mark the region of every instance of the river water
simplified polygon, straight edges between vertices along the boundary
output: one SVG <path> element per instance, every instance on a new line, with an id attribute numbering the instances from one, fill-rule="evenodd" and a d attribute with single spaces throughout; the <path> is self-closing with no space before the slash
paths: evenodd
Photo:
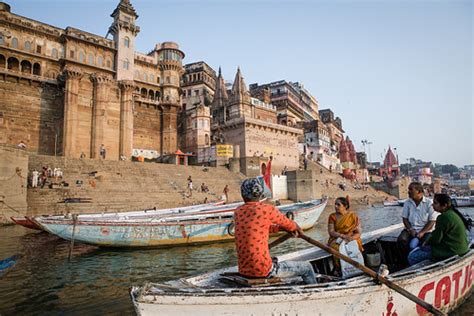
<path id="1" fill-rule="evenodd" d="M 0 227 L 0 258 L 4 258 L 17 254 L 23 255 L 16 265 L 4 276 L 0 278 L 0 315 L 75 315 L 80 314 L 95 315 L 110 314 L 133 315 L 134 311 L 129 294 L 130 285 L 140 285 L 147 281 L 161 282 L 177 278 L 201 273 L 214 269 L 236 264 L 236 256 L 233 243 L 163 249 L 133 250 L 117 250 L 103 249 L 92 246 L 75 244 L 73 258 L 68 262 L 69 243 L 46 233 L 41 233 L 17 226 Z M 401 208 L 392 208 L 374 207 L 369 209 L 359 211 L 363 232 L 401 222 Z M 333 210 L 328 207 L 323 213 L 316 226 L 306 233 L 312 237 L 319 240 L 327 240 L 327 217 Z M 309 247 L 304 241 L 292 239 L 277 247 L 272 253 L 279 254 Z M 474 315 L 474 294 L 473 296 L 451 315 Z M 474 217 L 474 209 L 462 209 L 462 211 Z"/>

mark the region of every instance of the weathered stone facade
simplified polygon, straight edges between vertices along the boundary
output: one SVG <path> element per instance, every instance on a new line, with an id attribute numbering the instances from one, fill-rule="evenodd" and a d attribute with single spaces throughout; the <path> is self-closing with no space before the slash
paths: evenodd
<path id="1" fill-rule="evenodd" d="M 215 142 L 222 142 L 228 144 L 232 144 L 235 148 L 239 148 L 239 158 L 244 161 L 247 157 L 274 157 L 273 165 L 277 171 L 285 166 L 291 169 L 299 168 L 298 137 L 303 135 L 302 130 L 277 124 L 277 113 L 274 106 L 257 99 L 251 97 L 239 69 L 238 70 L 231 91 L 226 90 L 222 76 L 219 71 L 214 98 L 211 108 L 213 114 L 212 121 L 213 138 Z M 241 170 L 245 169 L 245 164 L 241 162 Z"/>
<path id="2" fill-rule="evenodd" d="M 158 43 L 148 55 L 135 52 L 134 45 L 135 39 L 140 29 L 135 23 L 138 16 L 128 0 L 121 0 L 112 14 L 113 21 L 108 33 L 113 36 L 113 40 L 70 27 L 61 29 L 11 13 L 8 4 L 0 3 L 0 143 L 16 144 L 23 140 L 30 151 L 42 154 L 78 157 L 83 153 L 90 158 L 99 158 L 99 148 L 103 143 L 107 151 L 106 159 L 119 159 L 120 155 L 131 157 L 133 149 L 142 149 L 154 151 L 161 155 L 174 152 L 178 147 L 177 115 L 181 106 L 180 95 L 180 78 L 183 71 L 181 60 L 184 56 L 177 44 L 170 42 Z"/>
<path id="3" fill-rule="evenodd" d="M 214 90 L 216 83 L 216 72 L 206 63 L 202 61 L 185 65 L 185 71 L 182 77 L 181 83 L 182 93 L 182 110 L 180 114 L 180 149 L 184 152 L 190 152 L 197 156 L 197 162 L 207 161 L 209 154 L 211 131 L 211 127 L 210 106 L 214 96 Z"/>

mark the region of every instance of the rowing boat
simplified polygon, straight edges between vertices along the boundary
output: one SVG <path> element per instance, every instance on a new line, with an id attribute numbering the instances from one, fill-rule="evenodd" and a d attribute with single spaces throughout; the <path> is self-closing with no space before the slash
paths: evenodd
<path id="1" fill-rule="evenodd" d="M 268 282 L 257 285 L 230 282 L 228 275 L 237 274 L 237 267 L 226 268 L 200 275 L 171 281 L 162 284 L 148 283 L 143 286 L 134 286 L 131 290 L 131 297 L 138 315 L 286 315 L 426 315 L 426 310 L 396 292 L 364 275 L 338 280 L 329 275 L 333 267 L 332 256 L 318 248 L 310 248 L 280 256 L 278 261 L 294 260 L 311 262 L 320 283 L 312 285 L 301 284 L 301 278 L 284 279 L 277 283 Z M 415 295 L 445 312 L 451 312 L 471 294 L 474 272 L 474 248 L 462 257 L 455 256 L 439 262 L 424 261 L 411 267 L 404 267 L 397 246 L 397 236 L 403 227 L 399 224 L 367 233 L 362 236 L 367 259 L 379 256 L 380 260 L 371 260 L 371 268 L 376 270 L 381 263 L 387 265 L 390 273 L 387 278 Z"/>
<path id="2" fill-rule="evenodd" d="M 474 207 L 474 196 L 466 196 L 464 197 L 453 197 L 453 198 L 455 201 L 457 207 Z"/>
<path id="3" fill-rule="evenodd" d="M 60 219 L 48 218 L 35 218 L 35 221 L 47 231 L 69 241 L 73 236 L 75 241 L 101 246 L 112 247 L 166 247 L 227 241 L 234 239 L 233 215 L 235 210 L 235 205 L 223 205 L 218 209 L 180 214 L 167 214 L 150 218 L 107 220 Z M 286 205 L 278 207 L 280 211 L 293 220 L 304 230 L 313 227 L 326 205 L 328 200 L 324 199 Z"/>
<path id="4" fill-rule="evenodd" d="M 118 212 L 98 213 L 89 213 L 77 214 L 78 218 L 82 221 L 115 220 L 130 219 L 137 219 L 152 218 L 158 216 L 178 214 L 193 213 L 199 211 L 204 211 L 222 208 L 224 204 L 224 201 L 218 201 L 220 202 L 202 204 L 171 208 L 163 209 L 156 209 L 156 208 L 139 211 Z M 34 216 L 17 216 L 11 218 L 13 222 L 24 227 L 37 230 L 44 230 L 42 226 L 37 224 Z M 71 214 L 67 214 L 63 215 L 43 215 L 36 218 L 44 218 L 53 219 L 57 221 L 65 220 L 67 221 L 71 219 Z M 243 204 L 242 202 L 238 202 L 234 203 L 228 204 L 224 208 L 235 208 Z"/>
<path id="5" fill-rule="evenodd" d="M 399 206 L 403 206 L 406 200 L 404 199 L 399 199 L 401 200 L 391 201 L 384 201 L 383 203 L 384 207 L 390 207 Z"/>

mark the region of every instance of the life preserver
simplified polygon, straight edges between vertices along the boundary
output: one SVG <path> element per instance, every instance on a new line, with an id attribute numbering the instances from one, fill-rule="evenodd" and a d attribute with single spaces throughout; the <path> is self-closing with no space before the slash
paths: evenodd
<path id="1" fill-rule="evenodd" d="M 232 221 L 227 227 L 227 233 L 231 236 L 235 236 L 235 223 Z"/>
<path id="2" fill-rule="evenodd" d="M 285 214 L 288 219 L 293 220 L 294 220 L 294 213 L 290 211 L 289 211 Z"/>

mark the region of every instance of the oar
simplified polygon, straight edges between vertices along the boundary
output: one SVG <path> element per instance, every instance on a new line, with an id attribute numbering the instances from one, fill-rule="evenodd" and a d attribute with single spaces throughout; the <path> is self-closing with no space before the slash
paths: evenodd
<path id="1" fill-rule="evenodd" d="M 378 274 L 374 271 L 361 264 L 346 256 L 340 253 L 336 250 L 324 244 L 305 235 L 300 233 L 299 237 L 316 246 L 322 249 L 338 258 L 343 260 L 349 263 L 365 273 L 371 277 L 379 281 L 395 291 L 421 306 L 433 314 L 439 316 L 445 316 L 446 314 L 437 309 L 432 305 L 419 298 L 393 282 Z"/>
<path id="2" fill-rule="evenodd" d="M 293 237 L 293 235 L 289 232 L 285 234 L 284 235 L 279 237 L 270 243 L 269 244 L 269 249 L 271 249 L 276 246 Z"/>

